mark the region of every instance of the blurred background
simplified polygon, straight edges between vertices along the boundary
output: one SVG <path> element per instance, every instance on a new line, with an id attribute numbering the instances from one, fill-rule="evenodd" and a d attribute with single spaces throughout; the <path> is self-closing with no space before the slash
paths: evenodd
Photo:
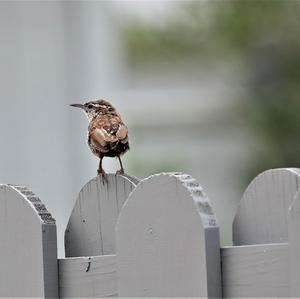
<path id="1" fill-rule="evenodd" d="M 125 169 L 128 174 L 142 178 L 158 172 L 179 171 L 191 174 L 203 187 L 210 199 L 220 225 L 222 245 L 231 245 L 231 226 L 238 203 L 246 187 L 258 173 L 268 168 L 300 166 L 300 83 L 300 0 L 249 0 L 147 1 L 0 1 L 0 132 L 1 136 L 0 157 L 0 182 L 25 185 L 38 194 L 57 221 L 59 256 L 64 256 L 63 241 L 64 230 L 78 193 L 84 184 L 96 174 L 98 161 L 90 152 L 86 143 L 87 120 L 82 112 L 71 108 L 69 104 L 97 98 L 110 99 L 120 111 L 130 130 L 131 151 L 123 157 Z M 116 160 L 106 158 L 104 164 L 105 170 L 115 172 L 118 166 Z"/>

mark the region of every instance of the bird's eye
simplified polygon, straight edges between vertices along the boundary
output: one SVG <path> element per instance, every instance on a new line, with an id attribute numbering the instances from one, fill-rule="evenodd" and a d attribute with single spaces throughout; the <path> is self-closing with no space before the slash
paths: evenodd
<path id="1" fill-rule="evenodd" d="M 90 103 L 87 107 L 89 108 L 87 109 L 92 109 L 93 107 L 92 103 L 91 105 Z"/>
<path id="2" fill-rule="evenodd" d="M 113 110 L 112 107 L 108 107 L 108 111 L 112 111 Z"/>

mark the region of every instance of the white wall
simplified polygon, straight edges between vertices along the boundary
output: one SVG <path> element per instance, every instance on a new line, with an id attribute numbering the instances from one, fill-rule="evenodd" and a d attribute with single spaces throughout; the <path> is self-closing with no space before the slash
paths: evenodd
<path id="1" fill-rule="evenodd" d="M 38 194 L 57 220 L 59 240 L 59 255 L 63 256 L 63 232 L 79 189 L 86 181 L 96 174 L 97 161 L 90 153 L 86 145 L 86 130 L 87 122 L 83 114 L 69 107 L 70 103 L 83 101 L 87 99 L 109 95 L 112 89 L 120 83 L 121 68 L 118 51 L 118 42 L 107 2 L 103 1 L 93 2 L 61 2 L 57 1 L 41 2 L 34 1 L 30 2 L 2 1 L 0 5 L 0 112 L 0 132 L 1 136 L 0 151 L 0 182 L 26 185 Z"/>

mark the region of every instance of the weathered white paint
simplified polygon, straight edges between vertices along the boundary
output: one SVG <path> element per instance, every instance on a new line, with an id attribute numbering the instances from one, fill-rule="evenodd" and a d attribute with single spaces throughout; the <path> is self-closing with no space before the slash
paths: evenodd
<path id="1" fill-rule="evenodd" d="M 65 245 L 66 257 L 93 256 L 111 254 L 115 254 L 115 225 L 120 211 L 129 194 L 136 186 L 137 179 L 126 176 L 110 174 L 106 175 L 107 182 L 101 176 L 97 176 L 86 184 L 80 192 L 72 212 L 65 234 Z"/>
<path id="2" fill-rule="evenodd" d="M 287 229 L 287 215 L 288 209 L 295 195 L 299 189 L 300 183 L 300 174 L 299 169 L 287 168 L 275 169 L 266 171 L 256 177 L 251 183 L 245 192 L 240 202 L 233 225 L 233 241 L 234 245 L 242 245 L 288 242 Z"/>
<path id="3" fill-rule="evenodd" d="M 173 173 L 168 173 L 152 176 L 140 182 L 136 188 L 131 194 L 123 207 L 116 227 L 117 249 L 118 291 L 120 297 L 221 297 L 220 260 L 219 232 L 215 217 L 208 200 L 202 189 L 195 180 L 188 175 Z"/>
<path id="4" fill-rule="evenodd" d="M 296 195 L 294 200 L 291 205 L 289 209 L 288 220 L 289 251 L 290 279 L 290 296 L 294 298 L 300 298 L 300 236 L 299 232 L 300 228 L 300 190 Z"/>
<path id="5" fill-rule="evenodd" d="M 116 259 L 114 255 L 85 257 L 59 259 L 59 274 L 60 298 L 90 298 L 117 297 L 117 282 L 116 263 Z"/>
<path id="6" fill-rule="evenodd" d="M 24 187 L 9 185 L 0 185 L 0 263 L 1 267 L 0 276 L 0 297 L 48 297 L 52 298 L 58 296 L 57 267 L 56 225 L 54 220 L 46 208 L 35 194 Z"/>
<path id="7" fill-rule="evenodd" d="M 256 298 L 268 298 L 289 297 L 289 277 L 288 254 L 288 243 L 283 243 L 281 244 L 251 245 L 246 246 L 226 247 L 221 249 L 222 269 L 222 278 L 223 296 L 230 298 L 243 298 L 247 297 Z"/>

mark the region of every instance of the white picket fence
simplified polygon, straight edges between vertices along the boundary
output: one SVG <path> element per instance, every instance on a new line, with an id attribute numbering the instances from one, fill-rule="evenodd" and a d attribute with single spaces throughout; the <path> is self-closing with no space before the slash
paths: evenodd
<path id="1" fill-rule="evenodd" d="M 207 197 L 197 182 L 188 175 L 177 173 L 161 173 L 140 181 L 134 177 L 109 175 L 106 183 L 99 176 L 87 183 L 80 192 L 70 218 L 65 234 L 66 258 L 57 260 L 56 222 L 37 196 L 25 187 L 10 185 L 0 185 L 0 297 L 58 297 L 62 298 L 79 297 L 290 297 L 300 297 L 300 169 L 285 168 L 266 171 L 253 180 L 242 197 L 233 225 L 233 246 L 220 248 L 218 224 Z"/>

